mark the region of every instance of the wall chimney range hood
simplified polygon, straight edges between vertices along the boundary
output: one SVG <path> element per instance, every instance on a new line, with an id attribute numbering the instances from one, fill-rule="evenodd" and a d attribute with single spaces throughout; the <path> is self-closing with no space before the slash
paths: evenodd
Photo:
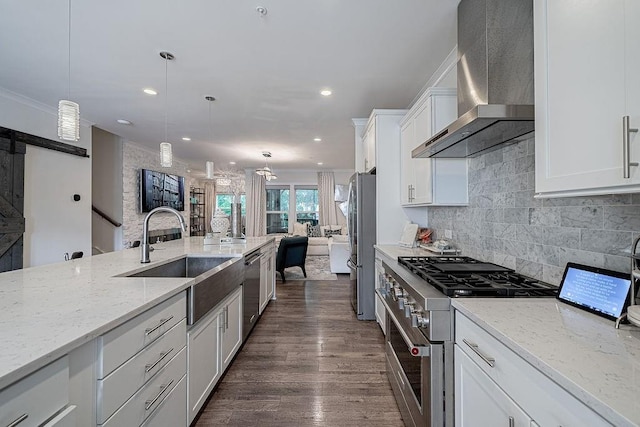
<path id="1" fill-rule="evenodd" d="M 521 137 L 534 131 L 533 28 L 533 0 L 462 0 L 458 7 L 458 53 L 457 74 L 458 96 L 458 119 L 412 151 L 412 158 L 432 157 L 455 158 L 473 157 L 502 147 L 506 143 L 514 143 Z"/>

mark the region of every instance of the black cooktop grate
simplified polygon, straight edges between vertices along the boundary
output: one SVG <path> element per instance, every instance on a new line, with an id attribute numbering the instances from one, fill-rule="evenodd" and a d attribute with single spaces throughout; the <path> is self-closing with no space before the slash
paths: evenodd
<path id="1" fill-rule="evenodd" d="M 530 297 L 555 296 L 558 289 L 554 286 L 517 273 L 512 270 L 495 264 L 482 262 L 468 257 L 455 256 L 457 257 L 399 257 L 398 262 L 448 296 L 457 297 L 489 296 L 498 297 Z M 450 266 L 457 265 L 463 266 L 459 269 Z"/>

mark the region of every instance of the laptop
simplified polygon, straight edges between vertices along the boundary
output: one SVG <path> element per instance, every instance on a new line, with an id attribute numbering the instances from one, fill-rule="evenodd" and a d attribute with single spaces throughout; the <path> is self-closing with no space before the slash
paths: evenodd
<path id="1" fill-rule="evenodd" d="M 617 320 L 626 310 L 629 305 L 629 292 L 631 288 L 631 278 L 630 274 L 570 262 L 566 265 L 563 277 L 557 295 L 557 299 L 563 302 L 611 320 Z"/>

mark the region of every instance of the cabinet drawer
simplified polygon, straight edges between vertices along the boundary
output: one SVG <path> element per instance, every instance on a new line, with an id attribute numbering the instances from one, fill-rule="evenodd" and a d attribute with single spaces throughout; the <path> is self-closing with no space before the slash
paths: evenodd
<path id="1" fill-rule="evenodd" d="M 549 426 L 560 425 L 564 427 L 573 426 L 611 426 L 606 421 L 584 404 L 488 333 L 459 312 L 455 314 L 455 337 L 456 345 L 466 354 L 514 400 L 517 404 L 523 408 L 536 423 L 542 426 Z"/>
<path id="2" fill-rule="evenodd" d="M 181 426 L 186 424 L 186 386 L 187 380 L 185 375 L 176 386 L 158 406 L 157 410 L 152 414 L 148 418 L 141 427 L 172 427 Z"/>
<path id="3" fill-rule="evenodd" d="M 98 372 L 97 378 L 102 379 L 127 360 L 148 345 L 186 317 L 186 294 L 183 292 L 175 296 L 112 330 L 98 338 L 99 348 Z"/>
<path id="4" fill-rule="evenodd" d="M 0 426 L 10 425 L 20 419 L 24 420 L 19 427 L 39 426 L 68 404 L 69 388 L 69 375 L 68 358 L 65 356 L 30 375 L 5 389 L 0 392 Z"/>
<path id="5" fill-rule="evenodd" d="M 130 426 L 139 426 L 159 405 L 163 400 L 176 386 L 185 375 L 186 371 L 186 349 L 184 348 L 144 386 L 136 393 L 102 425 L 111 427 Z"/>
<path id="6" fill-rule="evenodd" d="M 76 412 L 77 406 L 73 405 L 70 405 L 41 427 L 77 427 L 76 416 Z"/>
<path id="7" fill-rule="evenodd" d="M 97 423 L 103 423 L 107 418 L 177 354 L 186 344 L 186 320 L 185 318 L 167 332 L 102 380 L 98 380 L 97 389 Z"/>

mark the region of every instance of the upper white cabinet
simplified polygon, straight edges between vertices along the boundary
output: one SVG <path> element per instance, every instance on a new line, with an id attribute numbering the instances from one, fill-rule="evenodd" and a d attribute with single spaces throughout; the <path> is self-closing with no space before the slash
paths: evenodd
<path id="1" fill-rule="evenodd" d="M 438 159 L 412 158 L 411 151 L 457 118 L 457 98 L 455 89 L 447 88 L 429 88 L 421 97 L 401 121 L 401 145 L 400 188 L 401 202 L 403 206 L 446 205 L 463 205 L 468 203 L 467 159 Z"/>
<path id="2" fill-rule="evenodd" d="M 640 28 L 640 3 L 636 0 L 596 0 L 577 3 L 573 0 L 534 0 L 535 59 L 535 100 L 536 192 L 541 196 L 591 195 L 640 191 L 640 136 L 632 130 L 640 127 Z"/>
<path id="3" fill-rule="evenodd" d="M 368 124 L 362 137 L 362 141 L 363 147 L 362 151 L 364 158 L 364 171 L 367 172 L 376 167 L 376 120 L 371 120 Z"/>

